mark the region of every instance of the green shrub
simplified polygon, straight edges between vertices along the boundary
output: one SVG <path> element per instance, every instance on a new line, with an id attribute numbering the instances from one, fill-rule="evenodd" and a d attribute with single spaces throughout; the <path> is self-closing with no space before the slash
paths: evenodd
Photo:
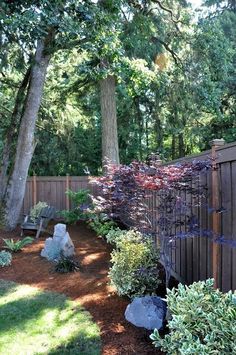
<path id="1" fill-rule="evenodd" d="M 126 230 L 122 230 L 118 227 L 116 228 L 111 228 L 107 234 L 106 237 L 107 242 L 115 246 L 119 241 L 123 239 L 123 237 L 127 231 Z"/>
<path id="2" fill-rule="evenodd" d="M 11 253 L 3 250 L 4 251 L 0 251 L 0 266 L 3 267 L 11 265 L 12 257 Z"/>
<path id="3" fill-rule="evenodd" d="M 182 354 L 186 355 L 199 354 L 236 354 L 236 341 L 235 337 L 236 331 L 236 292 L 234 295 L 230 292 L 224 294 L 218 290 L 215 290 L 213 286 L 213 280 L 210 279 L 206 281 L 196 282 L 189 286 L 178 285 L 178 289 L 168 290 L 167 299 L 168 307 L 173 318 L 169 321 L 170 332 L 162 339 L 156 329 L 151 337 L 155 346 L 160 347 L 169 354 L 173 355 Z"/>
<path id="4" fill-rule="evenodd" d="M 41 211 L 43 211 L 41 210 L 49 205 L 45 202 L 39 201 L 38 203 L 31 208 L 30 213 L 30 217 L 33 222 L 35 222 L 39 216 Z"/>
<path id="5" fill-rule="evenodd" d="M 119 249 L 112 251 L 111 257 L 112 267 L 110 268 L 109 275 L 111 282 L 116 288 L 119 295 L 125 295 L 131 298 L 138 296 L 156 293 L 155 291 L 159 282 L 157 266 L 158 254 L 151 240 L 147 240 L 136 244 L 135 242 L 124 240 L 119 242 Z"/>
<path id="6" fill-rule="evenodd" d="M 145 240 L 145 238 L 140 232 L 133 230 L 121 230 L 121 229 L 117 227 L 118 228 L 112 228 L 106 236 L 107 242 L 114 245 L 118 248 L 119 248 L 119 244 L 124 242 L 125 241 L 130 242 L 139 243 Z"/>
<path id="7" fill-rule="evenodd" d="M 69 211 L 65 210 L 61 211 L 61 215 L 65 220 L 66 223 L 71 224 L 76 223 L 78 220 L 85 219 L 89 218 L 90 214 L 89 210 L 90 204 L 89 199 L 89 195 L 90 191 L 86 189 L 82 189 L 76 192 L 69 190 L 66 191 L 67 196 L 69 197 L 72 202 L 73 208 L 73 209 Z"/>
<path id="8" fill-rule="evenodd" d="M 97 235 L 104 237 L 108 234 L 111 229 L 115 229 L 113 228 L 116 227 L 117 224 L 113 221 L 109 219 L 107 215 L 103 213 L 95 215 L 93 215 L 90 219 L 88 223 L 91 228 L 95 231 Z"/>
<path id="9" fill-rule="evenodd" d="M 15 241 L 12 239 L 3 239 L 6 246 L 4 247 L 14 252 L 20 251 L 24 246 L 25 246 L 32 243 L 34 239 L 30 237 L 25 237 L 24 239 Z"/>

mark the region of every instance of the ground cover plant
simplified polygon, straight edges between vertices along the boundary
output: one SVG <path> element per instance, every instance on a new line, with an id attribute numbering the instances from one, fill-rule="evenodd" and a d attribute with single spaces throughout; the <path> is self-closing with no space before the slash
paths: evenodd
<path id="1" fill-rule="evenodd" d="M 12 239 L 3 239 L 5 246 L 3 246 L 13 252 L 17 252 L 19 251 L 25 246 L 32 243 L 34 239 L 30 237 L 25 237 L 24 239 L 15 241 Z"/>
<path id="2" fill-rule="evenodd" d="M 7 281 L 0 280 L 0 330 L 1 334 L 0 345 L 0 354 L 26 354 L 30 355 L 43 354 L 56 354 L 60 355 L 67 354 L 96 355 L 100 354 L 100 343 L 98 327 L 93 323 L 89 314 L 81 307 L 76 303 L 69 300 L 63 295 L 58 293 L 42 291 L 36 288 Z"/>
<path id="3" fill-rule="evenodd" d="M 2 251 L 0 251 L 0 266 L 3 267 L 11 265 L 12 257 L 11 253 L 4 250 Z"/>
<path id="4" fill-rule="evenodd" d="M 182 355 L 203 354 L 209 355 L 218 354 L 236 354 L 236 348 L 235 338 L 236 330 L 236 293 L 229 292 L 225 294 L 214 288 L 214 279 L 196 282 L 189 286 L 184 286 L 180 284 L 177 289 L 168 290 L 167 297 L 167 302 L 172 318 L 168 323 L 170 333 L 161 338 L 157 330 L 151 335 L 154 345 L 171 355 L 178 354 Z"/>

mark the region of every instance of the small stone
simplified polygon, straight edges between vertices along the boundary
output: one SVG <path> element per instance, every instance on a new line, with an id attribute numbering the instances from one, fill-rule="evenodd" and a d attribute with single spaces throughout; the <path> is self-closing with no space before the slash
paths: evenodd
<path id="1" fill-rule="evenodd" d="M 127 307 L 125 313 L 125 317 L 127 321 L 138 327 L 142 327 L 148 329 L 148 330 L 159 329 L 163 327 L 163 323 L 165 318 L 167 307 L 165 302 L 160 297 L 156 296 L 146 296 L 142 297 L 136 297 Z"/>

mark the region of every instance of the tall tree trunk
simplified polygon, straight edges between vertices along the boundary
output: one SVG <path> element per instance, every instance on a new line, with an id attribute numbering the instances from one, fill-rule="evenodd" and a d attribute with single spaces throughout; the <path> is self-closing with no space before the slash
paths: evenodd
<path id="1" fill-rule="evenodd" d="M 6 200 L 5 219 L 6 229 L 14 229 L 18 222 L 20 213 L 22 206 L 29 166 L 31 161 L 35 145 L 34 142 L 34 136 L 36 121 L 41 101 L 46 74 L 50 58 L 50 55 L 45 52 L 47 45 L 52 39 L 52 34 L 51 32 L 45 40 L 38 40 L 34 62 L 32 66 L 30 81 L 26 98 L 25 103 L 24 111 L 22 115 L 17 144 L 16 154 L 14 164 L 13 170 L 7 189 Z"/>
<path id="2" fill-rule="evenodd" d="M 115 76 L 108 75 L 106 78 L 100 81 L 100 100 L 101 104 L 102 126 L 102 156 L 103 162 L 106 158 L 115 164 L 119 164 L 119 152 L 118 143 L 117 124 L 116 101 L 116 92 L 115 94 L 116 86 Z"/>
<path id="3" fill-rule="evenodd" d="M 178 143 L 179 157 L 184 157 L 185 155 L 185 151 L 184 140 L 183 133 L 179 133 L 178 138 Z"/>
<path id="4" fill-rule="evenodd" d="M 19 127 L 23 104 L 26 91 L 29 81 L 31 68 L 29 67 L 23 79 L 16 96 L 14 108 L 11 117 L 11 121 L 7 133 L 2 154 L 2 161 L 0 171 L 0 198 L 1 202 L 4 199 L 6 191 L 8 179 L 7 177 L 9 173 L 8 169 L 10 164 L 10 162 L 13 157 L 13 149 L 16 137 L 18 127 Z"/>
<path id="5" fill-rule="evenodd" d="M 171 149 L 171 157 L 173 161 L 176 157 L 176 143 L 175 134 L 172 134 Z"/>

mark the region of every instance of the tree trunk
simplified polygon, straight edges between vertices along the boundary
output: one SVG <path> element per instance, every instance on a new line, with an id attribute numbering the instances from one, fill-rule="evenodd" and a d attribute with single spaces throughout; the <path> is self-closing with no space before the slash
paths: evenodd
<path id="1" fill-rule="evenodd" d="M 102 126 L 102 156 L 103 162 L 106 158 L 112 163 L 119 164 L 119 151 L 118 144 L 117 123 L 116 104 L 116 100 L 115 85 L 116 85 L 114 76 L 108 75 L 107 78 L 100 81 L 100 100 L 101 104 Z"/>
<path id="2" fill-rule="evenodd" d="M 8 169 L 10 164 L 10 162 L 13 157 L 13 150 L 14 144 L 16 137 L 16 133 L 20 123 L 20 119 L 22 112 L 22 108 L 24 101 L 25 94 L 29 81 L 31 68 L 29 67 L 26 73 L 20 86 L 16 96 L 14 108 L 11 116 L 11 120 L 10 125 L 8 129 L 4 145 L 2 156 L 2 160 L 0 172 L 0 198 L 1 202 L 4 199 L 6 191 L 8 181 L 7 177 L 9 173 Z"/>
<path id="3" fill-rule="evenodd" d="M 184 140 L 183 133 L 179 133 L 178 138 L 179 147 L 178 148 L 179 152 L 178 156 L 179 154 L 179 158 L 182 157 L 186 156 L 185 155 L 185 151 Z"/>
<path id="4" fill-rule="evenodd" d="M 45 40 L 38 40 L 34 62 L 32 66 L 30 81 L 26 98 L 25 103 L 24 111 L 22 115 L 17 144 L 16 154 L 14 164 L 13 171 L 7 188 L 5 216 L 5 224 L 7 229 L 14 229 L 18 222 L 22 206 L 29 166 L 31 161 L 35 145 L 34 142 L 34 136 L 36 121 L 41 101 L 46 74 L 50 58 L 49 54 L 45 53 L 46 46 L 52 39 L 52 34 L 49 34 Z"/>

